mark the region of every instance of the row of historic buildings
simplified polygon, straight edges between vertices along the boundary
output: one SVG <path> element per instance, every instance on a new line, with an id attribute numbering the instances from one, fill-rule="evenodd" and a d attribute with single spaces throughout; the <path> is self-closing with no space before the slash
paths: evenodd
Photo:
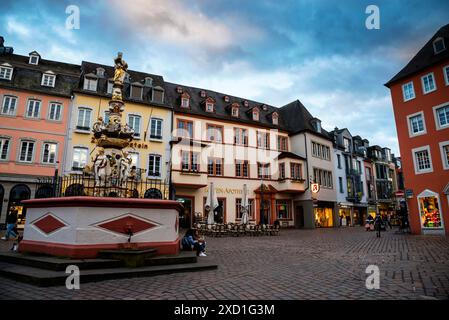
<path id="1" fill-rule="evenodd" d="M 125 78 L 124 97 L 125 104 L 124 119 L 135 132 L 134 141 L 128 149 L 142 181 L 159 180 L 171 185 L 171 196 L 184 204 L 185 210 L 181 217 L 181 223 L 187 226 L 203 215 L 207 193 L 212 181 L 219 202 L 223 208 L 225 222 L 240 221 L 240 205 L 245 184 L 249 193 L 250 219 L 256 223 L 280 221 L 283 226 L 306 228 L 339 226 L 343 220 L 349 225 L 363 225 L 368 214 L 373 215 L 377 212 L 394 212 L 398 203 L 395 193 L 398 189 L 397 160 L 388 148 L 369 145 L 369 141 L 358 136 L 352 136 L 348 129 L 323 130 L 320 119 L 313 116 L 299 100 L 278 107 L 205 89 L 165 82 L 162 76 L 129 70 Z M 108 102 L 112 93 L 113 67 L 85 61 L 78 65 L 46 60 L 33 50 L 27 57 L 6 52 L 0 55 L 0 195 L 1 204 L 0 224 L 12 209 L 19 210 L 20 224 L 25 220 L 25 211 L 20 202 L 25 199 L 45 196 L 47 191 L 36 186 L 36 178 L 42 176 L 54 176 L 56 168 L 60 175 L 82 176 L 86 167 L 91 165 L 95 146 L 92 140 L 92 125 L 99 117 L 108 122 Z M 312 192 L 311 183 L 319 183 L 320 192 Z"/>

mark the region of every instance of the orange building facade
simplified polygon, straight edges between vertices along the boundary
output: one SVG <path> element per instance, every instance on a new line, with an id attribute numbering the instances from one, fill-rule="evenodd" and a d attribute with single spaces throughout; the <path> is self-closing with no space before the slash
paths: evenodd
<path id="1" fill-rule="evenodd" d="M 394 111 L 400 148 L 411 231 L 416 234 L 449 234 L 449 51 L 449 25 L 442 27 L 405 67 L 385 85 L 390 88 Z"/>
<path id="2" fill-rule="evenodd" d="M 2 204 L 0 214 L 0 224 L 4 222 L 8 214 L 14 210 L 18 211 L 18 226 L 23 225 L 26 213 L 20 202 L 27 199 L 43 196 L 52 189 L 36 190 L 36 177 L 53 176 L 56 169 L 61 169 L 63 161 L 65 147 L 67 126 L 71 107 L 71 95 L 72 85 L 77 83 L 79 67 L 53 61 L 43 60 L 37 52 L 31 52 L 29 57 L 11 54 L 0 56 L 0 200 Z"/>

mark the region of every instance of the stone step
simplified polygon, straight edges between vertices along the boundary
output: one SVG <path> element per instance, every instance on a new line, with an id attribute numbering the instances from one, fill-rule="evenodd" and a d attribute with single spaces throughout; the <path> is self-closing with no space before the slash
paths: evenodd
<path id="1" fill-rule="evenodd" d="M 192 263 L 196 263 L 198 258 L 197 259 L 196 252 L 188 251 L 182 251 L 177 255 L 162 255 L 149 258 L 145 258 L 145 265 L 147 266 L 166 265 L 179 264 Z"/>
<path id="2" fill-rule="evenodd" d="M 109 250 L 105 250 L 99 251 L 98 256 L 99 258 L 119 260 L 122 264 L 122 266 L 127 267 L 141 267 L 145 265 L 145 260 L 153 257 L 157 254 L 157 249 L 151 248 L 149 249 L 143 249 L 131 250 L 127 249 Z"/>
<path id="3" fill-rule="evenodd" d="M 19 265 L 55 271 L 65 271 L 68 265 L 77 265 L 80 270 L 93 269 L 97 269 L 116 268 L 122 265 L 119 260 L 111 259 L 65 259 L 56 257 L 36 255 L 24 254 L 13 252 L 2 252 L 0 255 L 0 262 L 4 262 Z"/>
<path id="4" fill-rule="evenodd" d="M 159 265 L 134 268 L 112 268 L 102 269 L 80 270 L 80 282 L 84 283 L 101 281 L 114 279 L 140 277 L 146 277 L 164 274 L 187 272 L 192 272 L 217 269 L 217 265 L 214 262 L 211 257 L 202 257 L 195 263 L 188 263 L 159 266 Z M 42 287 L 55 286 L 64 286 L 68 275 L 63 271 L 48 270 L 22 265 L 13 264 L 4 262 L 0 262 L 0 276 L 18 281 L 27 283 Z"/>

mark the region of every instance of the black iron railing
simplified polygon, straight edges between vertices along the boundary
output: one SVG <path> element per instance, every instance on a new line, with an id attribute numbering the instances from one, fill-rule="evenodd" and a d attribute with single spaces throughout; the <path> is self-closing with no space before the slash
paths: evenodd
<path id="1" fill-rule="evenodd" d="M 93 176 L 80 174 L 74 174 L 65 176 L 45 177 L 38 178 L 36 188 L 36 193 L 35 198 L 63 197 L 76 196 L 118 197 L 123 198 L 170 199 L 170 185 L 161 179 L 152 179 L 130 180 L 120 183 L 115 177 L 106 177 L 102 180 L 96 180 Z"/>

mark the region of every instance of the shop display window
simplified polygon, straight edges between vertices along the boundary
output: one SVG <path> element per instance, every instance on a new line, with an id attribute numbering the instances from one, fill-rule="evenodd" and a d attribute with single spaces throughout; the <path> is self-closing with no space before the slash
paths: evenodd
<path id="1" fill-rule="evenodd" d="M 442 220 L 438 197 L 434 196 L 428 196 L 426 197 L 420 197 L 418 201 L 419 201 L 419 205 L 421 221 L 422 228 L 442 228 Z"/>
<path id="2" fill-rule="evenodd" d="M 332 227 L 333 225 L 333 209 L 331 208 L 316 208 L 314 209 L 315 213 L 315 226 L 318 227 Z"/>

